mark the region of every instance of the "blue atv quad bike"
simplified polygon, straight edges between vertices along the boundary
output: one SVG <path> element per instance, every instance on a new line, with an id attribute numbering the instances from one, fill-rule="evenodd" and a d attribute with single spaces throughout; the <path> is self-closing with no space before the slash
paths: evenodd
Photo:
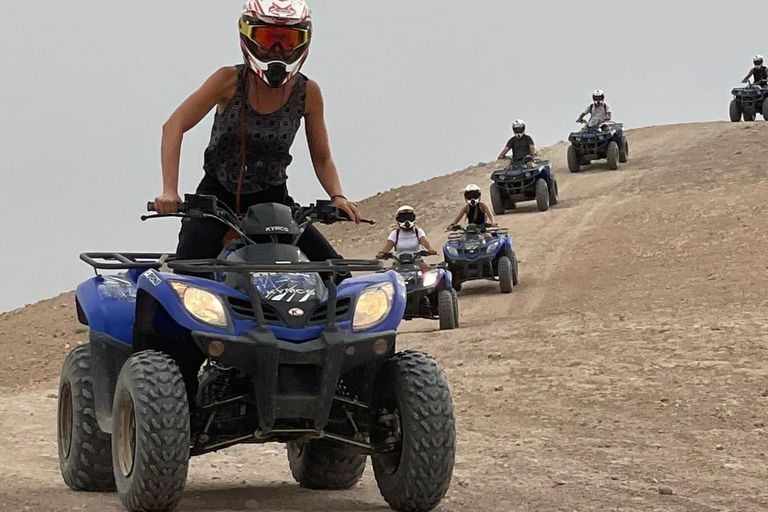
<path id="1" fill-rule="evenodd" d="M 326 201 L 305 208 L 271 204 L 252 206 L 242 220 L 211 196 L 187 196 L 178 214 L 149 216 L 144 219 L 170 216 L 213 219 L 229 226 L 239 238 L 229 243 L 219 259 L 182 261 L 161 254 L 85 253 L 80 257 L 94 268 L 97 275 L 77 287 L 76 306 L 79 320 L 90 327 L 90 343 L 73 350 L 65 360 L 60 381 L 57 426 L 60 467 L 65 483 L 75 491 L 116 491 L 128 511 L 171 511 L 180 501 L 186 480 L 189 458 L 243 443 L 285 442 L 291 472 L 301 486 L 312 489 L 348 489 L 361 479 L 369 454 L 381 494 L 394 510 L 427 512 L 445 496 L 452 474 L 456 447 L 454 410 L 446 377 L 437 363 L 425 353 L 396 350 L 396 331 L 406 308 L 406 289 L 401 276 L 390 270 L 336 281 L 352 272 L 380 272 L 381 263 L 371 260 L 333 260 L 312 263 L 295 245 L 302 232 L 313 222 L 331 223 L 348 219 Z M 125 271 L 109 276 L 102 270 Z M 164 264 L 177 272 L 165 272 Z"/>
<path id="2" fill-rule="evenodd" d="M 768 87 L 757 84 L 751 84 L 744 87 L 737 87 L 732 90 L 733 99 L 730 104 L 729 113 L 730 120 L 733 122 L 740 122 L 743 116 L 743 120 L 748 122 L 755 121 L 757 114 L 761 114 L 765 120 L 768 120 Z"/>
<path id="3" fill-rule="evenodd" d="M 443 248 L 446 267 L 451 272 L 453 286 L 456 291 L 460 291 L 463 283 L 467 281 L 478 280 L 498 280 L 501 293 L 511 293 L 519 280 L 518 262 L 515 253 L 512 248 L 512 240 L 506 228 L 494 228 L 484 224 L 468 224 L 466 229 L 459 226 L 453 226 L 449 229 L 454 232 L 449 237 Z"/>
<path id="4" fill-rule="evenodd" d="M 573 173 L 580 172 L 582 166 L 591 164 L 593 160 L 606 159 L 610 170 L 617 170 L 620 163 L 627 163 L 629 155 L 629 145 L 623 130 L 623 124 L 610 122 L 594 127 L 586 126 L 583 130 L 571 133 L 569 137 L 570 144 L 567 155 L 569 171 Z"/>
<path id="5" fill-rule="evenodd" d="M 493 211 L 497 216 L 503 214 L 508 210 L 516 208 L 516 203 L 535 200 L 539 211 L 545 211 L 558 203 L 558 186 L 549 161 L 534 161 L 534 167 L 526 167 L 523 163 L 511 164 L 505 169 L 493 172 L 491 178 L 493 182 L 490 187 L 490 194 Z"/>
<path id="6" fill-rule="evenodd" d="M 411 320 L 415 318 L 424 318 L 432 320 L 439 320 L 440 330 L 447 330 L 459 328 L 458 296 L 452 285 L 452 273 L 445 268 L 438 266 L 424 272 L 418 262 L 418 258 L 430 256 L 430 251 L 421 251 L 416 254 L 403 253 L 398 256 L 391 253 L 385 254 L 384 259 L 393 259 L 395 263 L 395 271 L 402 276 L 406 286 L 407 300 L 403 320 Z"/>

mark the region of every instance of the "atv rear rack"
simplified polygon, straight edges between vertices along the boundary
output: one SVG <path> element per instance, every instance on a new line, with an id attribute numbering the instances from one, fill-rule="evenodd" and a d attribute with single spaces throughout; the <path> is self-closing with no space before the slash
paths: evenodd
<path id="1" fill-rule="evenodd" d="M 80 259 L 88 264 L 96 270 L 118 270 L 141 269 L 159 269 L 168 262 L 172 261 L 175 255 L 171 253 L 132 253 L 110 252 L 86 252 L 79 255 Z"/>

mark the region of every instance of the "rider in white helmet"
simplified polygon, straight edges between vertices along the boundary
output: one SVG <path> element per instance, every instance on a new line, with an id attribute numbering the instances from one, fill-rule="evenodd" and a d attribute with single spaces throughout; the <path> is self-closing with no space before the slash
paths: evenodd
<path id="1" fill-rule="evenodd" d="M 163 193 L 154 201 L 158 213 L 173 213 L 181 201 L 178 191 L 180 154 L 184 133 L 196 126 L 212 110 L 216 110 L 210 142 L 204 156 L 205 175 L 196 191 L 201 194 L 213 195 L 240 214 L 255 204 L 270 202 L 294 205 L 287 188 L 288 167 L 292 160 L 290 150 L 301 123 L 305 124 L 306 136 L 316 175 L 335 206 L 347 213 L 352 220 L 359 222 L 360 217 L 355 204 L 347 200 L 329 146 L 322 95 L 318 84 L 299 72 L 307 57 L 312 37 L 312 18 L 306 0 L 250 0 L 244 6 L 239 19 L 240 44 L 244 60 L 241 65 L 221 67 L 173 113 L 162 129 L 162 159 Z M 187 219 L 182 225 L 177 253 L 178 259 L 204 259 L 217 257 L 228 227 L 208 219 Z M 312 261 L 321 261 L 340 257 L 319 231 L 310 225 L 297 244 Z"/>
<path id="2" fill-rule="evenodd" d="M 753 58 L 753 63 L 754 67 L 750 69 L 748 73 L 742 82 L 745 83 L 749 83 L 750 78 L 753 78 L 753 83 L 757 85 L 766 86 L 768 85 L 768 70 L 764 64 L 764 60 L 762 55 L 755 55 Z"/>
<path id="3" fill-rule="evenodd" d="M 536 148 L 533 139 L 525 133 L 526 129 L 526 124 L 522 119 L 518 119 L 513 122 L 512 128 L 513 134 L 498 157 L 499 161 L 505 158 L 509 151 L 513 152 L 512 161 L 512 165 L 525 164 L 525 160 L 527 156 L 536 156 Z"/>
<path id="4" fill-rule="evenodd" d="M 598 89 L 594 91 L 592 97 L 593 101 L 578 118 L 576 122 L 578 123 L 582 123 L 588 114 L 590 118 L 587 124 L 588 127 L 596 127 L 611 120 L 612 118 L 612 113 L 610 107 L 605 102 L 605 95 L 603 91 Z"/>
<path id="5" fill-rule="evenodd" d="M 416 226 L 416 213 L 413 207 L 405 205 L 398 208 L 395 218 L 398 227 L 391 232 L 384 247 L 376 256 L 377 259 L 382 259 L 394 249 L 396 255 L 407 254 L 416 254 L 420 251 L 422 246 L 433 256 L 438 253 L 432 248 L 424 230 Z M 416 258 L 417 262 L 424 267 L 429 267 L 420 258 Z"/>
<path id="6" fill-rule="evenodd" d="M 464 198 L 466 203 L 461 209 L 459 213 L 452 223 L 448 227 L 449 230 L 458 224 L 466 215 L 467 222 L 471 224 L 491 226 L 496 226 L 492 212 L 489 206 L 485 203 L 481 202 L 482 191 L 476 184 L 469 184 L 464 191 Z"/>

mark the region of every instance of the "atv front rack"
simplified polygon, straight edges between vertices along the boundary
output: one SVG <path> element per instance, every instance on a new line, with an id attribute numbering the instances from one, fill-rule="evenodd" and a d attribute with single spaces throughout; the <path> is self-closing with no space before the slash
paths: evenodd
<path id="1" fill-rule="evenodd" d="M 118 270 L 141 269 L 159 269 L 168 262 L 172 261 L 175 255 L 166 253 L 132 253 L 110 252 L 86 252 L 79 255 L 80 259 L 88 264 L 96 270 Z"/>
<path id="2" fill-rule="evenodd" d="M 492 235 L 502 235 L 510 233 L 508 228 L 488 228 L 483 231 L 479 231 L 473 234 L 479 234 L 488 233 Z M 453 232 L 448 235 L 448 241 L 454 241 L 461 240 L 467 233 L 465 230 L 460 232 Z"/>

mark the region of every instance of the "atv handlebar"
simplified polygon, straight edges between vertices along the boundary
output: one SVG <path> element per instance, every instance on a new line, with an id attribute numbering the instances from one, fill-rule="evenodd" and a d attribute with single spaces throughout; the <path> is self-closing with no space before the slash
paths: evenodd
<path id="1" fill-rule="evenodd" d="M 154 201 L 149 201 L 146 208 L 148 212 L 157 212 Z M 186 212 L 186 203 L 182 202 L 183 203 L 177 203 L 177 212 L 182 213 Z"/>
<path id="2" fill-rule="evenodd" d="M 437 255 L 436 251 L 433 253 L 429 251 L 425 250 L 421 250 L 416 253 L 403 253 L 408 254 L 413 257 L 426 257 L 430 256 Z M 392 259 L 401 264 L 401 259 L 393 253 L 389 252 L 388 253 L 384 253 L 383 257 L 379 259 L 385 260 Z"/>

